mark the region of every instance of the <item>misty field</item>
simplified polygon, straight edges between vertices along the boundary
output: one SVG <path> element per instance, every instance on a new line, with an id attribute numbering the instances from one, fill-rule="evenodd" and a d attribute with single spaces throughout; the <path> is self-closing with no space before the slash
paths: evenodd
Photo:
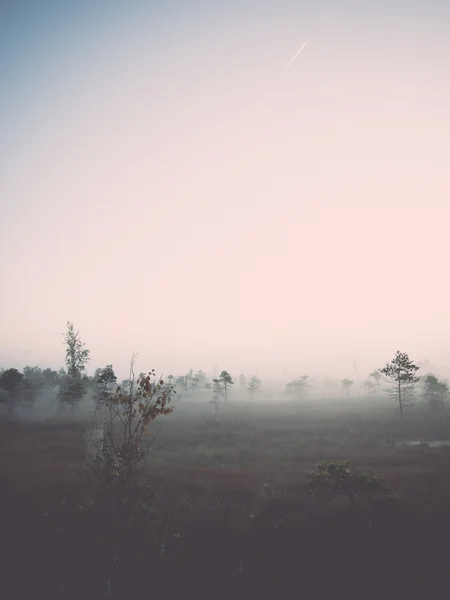
<path id="1" fill-rule="evenodd" d="M 221 405 L 219 423 L 212 421 L 210 403 L 183 397 L 174 401 L 174 413 L 153 423 L 148 440 L 153 442 L 140 478 L 149 496 L 142 500 L 144 517 L 136 517 L 120 555 L 114 597 L 183 598 L 335 598 L 446 598 L 450 578 L 447 567 L 447 542 L 450 529 L 450 448 L 408 443 L 450 439 L 450 412 L 433 417 L 425 407 L 415 406 L 401 422 L 391 400 L 374 398 L 260 402 L 237 398 Z M 33 418 L 1 423 L 2 536 L 6 549 L 7 598 L 26 598 L 38 595 L 47 598 L 108 598 L 103 548 L 109 543 L 107 527 L 92 509 L 92 478 L 85 459 L 83 440 L 88 418 L 42 418 L 36 405 Z M 338 496 L 325 499 L 310 492 L 306 473 L 323 461 L 350 461 L 350 468 L 378 472 L 391 492 L 387 498 L 357 502 Z"/>

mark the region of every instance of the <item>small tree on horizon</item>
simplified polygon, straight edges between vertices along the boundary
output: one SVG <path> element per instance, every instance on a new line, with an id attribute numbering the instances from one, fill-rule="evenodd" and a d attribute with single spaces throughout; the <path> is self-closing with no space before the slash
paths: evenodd
<path id="1" fill-rule="evenodd" d="M 234 382 L 230 374 L 225 370 L 223 370 L 220 375 L 219 378 L 222 384 L 224 392 L 224 398 L 225 402 L 227 402 L 228 396 L 228 387 L 234 385 Z"/>
<path id="2" fill-rule="evenodd" d="M 24 375 L 15 368 L 11 368 L 3 371 L 0 375 L 0 387 L 7 391 L 9 395 L 8 398 L 8 418 L 12 419 L 14 415 L 15 401 L 18 398 L 23 387 Z"/>
<path id="3" fill-rule="evenodd" d="M 366 387 L 366 394 L 369 398 L 371 396 L 376 388 L 377 387 L 375 382 L 370 379 L 369 379 L 364 382 L 364 383 Z"/>
<path id="4" fill-rule="evenodd" d="M 444 408 L 444 400 L 449 391 L 449 388 L 447 380 L 439 380 L 435 375 L 430 373 L 423 378 L 423 397 L 429 404 L 431 409 L 440 409 Z"/>
<path id="5" fill-rule="evenodd" d="M 44 389 L 53 389 L 59 385 L 59 381 L 58 372 L 49 368 L 47 368 L 42 371 L 42 375 L 43 385 Z"/>
<path id="6" fill-rule="evenodd" d="M 449 392 L 449 388 L 448 381 L 446 380 L 439 380 L 438 383 L 437 387 L 437 391 L 440 397 L 440 407 L 444 409 L 444 401 L 446 397 L 447 397 Z"/>
<path id="7" fill-rule="evenodd" d="M 303 400 L 303 393 L 306 387 L 310 387 L 308 383 L 309 375 L 303 375 L 297 379 L 290 382 L 286 385 L 286 391 L 289 393 L 296 393 Z"/>
<path id="8" fill-rule="evenodd" d="M 66 368 L 65 377 L 62 378 L 58 395 L 59 399 L 63 402 L 67 402 L 70 406 L 73 415 L 76 402 L 81 400 L 87 392 L 84 378 L 86 370 L 86 365 L 90 360 L 89 356 L 90 352 L 85 348 L 85 344 L 81 340 L 79 333 L 75 331 L 73 324 L 70 322 L 66 322 L 66 331 L 64 335 L 66 347 L 66 358 L 65 356 Z"/>
<path id="9" fill-rule="evenodd" d="M 183 376 L 176 376 L 174 379 L 174 385 L 176 385 L 180 387 L 181 389 L 185 389 L 185 377 Z"/>
<path id="10" fill-rule="evenodd" d="M 195 375 L 195 377 L 197 384 L 199 388 L 205 388 L 205 386 L 208 381 L 208 379 L 206 373 L 202 370 L 198 370 Z"/>
<path id="11" fill-rule="evenodd" d="M 397 351 L 393 359 L 380 370 L 381 374 L 385 376 L 387 382 L 391 384 L 387 391 L 391 397 L 397 400 L 400 414 L 400 419 L 403 420 L 404 412 L 404 407 L 409 405 L 413 402 L 411 397 L 416 385 L 420 378 L 415 375 L 419 368 L 416 364 L 412 362 L 407 354 Z"/>
<path id="12" fill-rule="evenodd" d="M 375 388 L 378 393 L 380 390 L 380 384 L 382 377 L 381 369 L 376 369 L 369 374 L 369 378 L 373 379 L 375 383 Z"/>
<path id="13" fill-rule="evenodd" d="M 256 376 L 252 376 L 248 383 L 247 390 L 251 397 L 253 397 L 256 392 L 257 392 L 261 385 L 261 380 Z"/>
<path id="14" fill-rule="evenodd" d="M 349 396 L 350 390 L 354 383 L 353 381 L 346 378 L 341 381 L 343 387 L 345 391 L 347 397 Z"/>
<path id="15" fill-rule="evenodd" d="M 200 380 L 199 376 L 195 373 L 194 373 L 191 380 L 191 389 L 194 391 L 200 388 Z"/>
<path id="16" fill-rule="evenodd" d="M 219 419 L 219 407 L 220 399 L 225 397 L 225 392 L 224 388 L 223 383 L 219 378 L 213 379 L 212 390 L 213 394 L 212 398 L 209 402 L 212 404 L 213 410 L 213 419 L 218 422 Z"/>
<path id="17" fill-rule="evenodd" d="M 95 390 L 93 398 L 96 403 L 96 411 L 102 406 L 104 406 L 106 401 L 114 392 L 117 385 L 117 378 L 114 372 L 113 366 L 110 364 L 103 368 L 97 369 L 94 376 L 94 380 Z"/>
<path id="18" fill-rule="evenodd" d="M 30 389 L 34 390 L 34 392 L 38 394 L 43 392 L 44 386 L 43 372 L 41 368 L 36 366 L 31 367 L 27 365 L 23 368 L 23 372 L 24 378 L 28 381 L 30 385 Z"/>
<path id="19" fill-rule="evenodd" d="M 191 367 L 188 372 L 184 377 L 184 379 L 183 383 L 185 392 L 186 392 L 190 391 L 188 390 L 193 387 L 193 383 L 194 371 Z"/>

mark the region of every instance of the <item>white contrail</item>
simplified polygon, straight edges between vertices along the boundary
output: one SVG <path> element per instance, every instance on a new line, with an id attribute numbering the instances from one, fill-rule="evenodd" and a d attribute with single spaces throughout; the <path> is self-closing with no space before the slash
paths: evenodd
<path id="1" fill-rule="evenodd" d="M 289 62 L 285 68 L 282 72 L 280 76 L 281 78 L 295 60 L 302 50 L 303 50 L 307 43 L 307 39 Z"/>

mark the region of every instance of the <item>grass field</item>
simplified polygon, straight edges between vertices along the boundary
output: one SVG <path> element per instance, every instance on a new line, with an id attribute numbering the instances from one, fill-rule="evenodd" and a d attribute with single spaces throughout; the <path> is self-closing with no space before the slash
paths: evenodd
<path id="1" fill-rule="evenodd" d="M 119 553 L 112 597 L 185 598 L 447 598 L 450 581 L 447 552 L 450 529 L 450 449 L 403 445 L 409 441 L 450 440 L 450 412 L 434 416 L 425 408 L 413 407 L 401 423 L 391 400 L 382 399 L 251 402 L 240 398 L 221 405 L 219 425 L 212 422 L 209 403 L 185 399 L 176 400 L 174 413 L 153 423 L 154 433 L 162 426 L 139 479 L 148 489 L 146 522 L 137 519 Z M 4 598 L 107 598 L 105 549 L 109 532 L 92 509 L 93 484 L 84 460 L 83 441 L 87 420 L 77 417 L 64 421 L 53 418 L 0 424 L 1 444 L 0 460 L 5 580 L 8 591 Z M 322 460 L 349 460 L 354 468 L 379 472 L 395 496 L 379 502 L 324 501 L 311 495 L 304 474 Z"/>

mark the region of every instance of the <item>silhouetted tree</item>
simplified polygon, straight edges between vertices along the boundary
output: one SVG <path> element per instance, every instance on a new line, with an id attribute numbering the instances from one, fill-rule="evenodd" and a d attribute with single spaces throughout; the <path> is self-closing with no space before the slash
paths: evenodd
<path id="1" fill-rule="evenodd" d="M 297 379 L 290 382 L 286 385 L 286 391 L 289 393 L 296 393 L 303 400 L 303 394 L 306 387 L 308 387 L 308 381 L 309 375 L 304 375 Z"/>
<path id="2" fill-rule="evenodd" d="M 444 408 L 444 400 L 448 393 L 449 388 L 447 380 L 440 380 L 433 374 L 427 374 L 423 380 L 423 396 L 427 401 L 432 409 Z"/>
<path id="3" fill-rule="evenodd" d="M 206 373 L 202 370 L 198 370 L 193 376 L 193 381 L 195 381 L 195 387 L 200 388 L 204 388 L 206 383 L 207 383 L 207 377 Z"/>
<path id="4" fill-rule="evenodd" d="M 375 382 L 369 379 L 368 380 L 364 382 L 366 387 L 366 394 L 367 396 L 371 396 L 376 388 L 377 387 Z"/>
<path id="5" fill-rule="evenodd" d="M 193 387 L 193 382 L 194 372 L 192 368 L 191 367 L 189 371 L 184 377 L 184 388 L 186 392 L 190 390 L 189 389 Z"/>
<path id="6" fill-rule="evenodd" d="M 59 379 L 57 371 L 47 368 L 42 371 L 42 379 L 44 388 L 53 389 L 59 385 Z"/>
<path id="7" fill-rule="evenodd" d="M 0 387 L 7 391 L 9 395 L 8 398 L 8 418 L 11 419 L 14 415 L 14 410 L 15 402 L 23 388 L 24 375 L 15 368 L 11 368 L 4 371 L 0 374 Z"/>
<path id="8" fill-rule="evenodd" d="M 75 403 L 83 398 L 86 393 L 87 389 L 84 378 L 86 365 L 89 360 L 89 350 L 86 349 L 84 344 L 81 340 L 78 332 L 76 332 L 72 323 L 67 322 L 66 327 L 65 339 L 66 347 L 66 375 L 61 382 L 58 396 L 61 401 L 66 402 L 70 405 L 73 415 L 75 408 Z"/>
<path id="9" fill-rule="evenodd" d="M 252 376 L 248 383 L 247 390 L 251 397 L 253 397 L 260 387 L 261 383 L 261 381 L 258 377 L 254 376 Z"/>
<path id="10" fill-rule="evenodd" d="M 23 370 L 24 377 L 29 383 L 29 389 L 33 389 L 37 393 L 41 393 L 44 387 L 44 381 L 42 369 L 36 366 L 33 367 L 29 366 L 25 366 Z"/>
<path id="11" fill-rule="evenodd" d="M 218 421 L 219 413 L 219 403 L 221 398 L 224 398 L 225 391 L 224 388 L 223 383 L 219 378 L 214 378 L 212 386 L 213 395 L 211 400 L 209 401 L 212 405 L 213 409 L 213 419 Z"/>
<path id="12" fill-rule="evenodd" d="M 341 382 L 344 389 L 347 397 L 349 396 L 350 390 L 354 383 L 353 381 L 346 378 L 347 379 L 342 380 Z"/>
<path id="13" fill-rule="evenodd" d="M 103 368 L 98 369 L 96 372 L 97 377 L 96 378 L 96 383 L 101 385 L 105 385 L 109 388 L 114 387 L 117 381 L 117 378 L 114 372 L 113 366 L 110 364 Z"/>
<path id="14" fill-rule="evenodd" d="M 223 386 L 224 392 L 224 398 L 225 402 L 227 402 L 228 396 L 228 387 L 234 385 L 234 382 L 231 376 L 227 371 L 223 370 L 220 375 L 219 378 Z"/>
<path id="15" fill-rule="evenodd" d="M 200 379 L 196 373 L 194 373 L 191 380 L 191 389 L 193 390 L 197 390 L 200 386 Z"/>
<path id="16" fill-rule="evenodd" d="M 97 369 L 94 375 L 94 379 L 95 391 L 93 396 L 96 403 L 96 410 L 105 404 L 106 400 L 113 394 L 117 386 L 117 379 L 112 365 L 106 365 L 106 367 Z"/>
<path id="17" fill-rule="evenodd" d="M 378 393 L 380 389 L 380 384 L 382 377 L 381 369 L 376 369 L 378 370 L 375 370 L 369 374 L 369 378 L 373 379 L 375 383 L 375 387 Z"/>
<path id="18" fill-rule="evenodd" d="M 403 419 L 403 413 L 404 407 L 412 403 L 412 394 L 416 384 L 420 378 L 415 375 L 419 367 L 411 361 L 407 354 L 397 351 L 393 359 L 380 370 L 381 373 L 391 385 L 387 390 L 390 396 L 397 400 L 399 408 L 400 418 Z"/>

